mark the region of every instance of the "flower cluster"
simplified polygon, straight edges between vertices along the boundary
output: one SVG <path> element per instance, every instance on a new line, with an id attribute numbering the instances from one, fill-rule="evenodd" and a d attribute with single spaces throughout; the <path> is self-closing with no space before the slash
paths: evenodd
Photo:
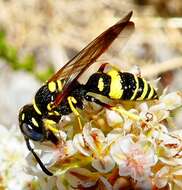
<path id="1" fill-rule="evenodd" d="M 81 189 L 105 189 L 109 190 L 128 189 L 159 189 L 163 188 L 174 189 L 182 189 L 182 130 L 171 130 L 172 123 L 170 117 L 172 111 L 182 105 L 182 95 L 178 92 L 174 92 L 166 95 L 162 95 L 159 100 L 140 103 L 134 102 L 132 106 L 127 104 L 117 104 L 112 110 L 95 108 L 93 113 L 88 109 L 83 111 L 82 123 L 84 124 L 81 130 L 73 119 L 67 118 L 60 123 L 60 145 L 56 147 L 49 144 L 34 145 L 40 152 L 40 158 L 49 169 L 54 172 L 54 177 L 47 177 L 41 170 L 31 154 L 27 158 L 29 165 L 26 170 L 31 174 L 38 177 L 34 182 L 34 189 L 58 189 L 62 190 Z"/>
<path id="2" fill-rule="evenodd" d="M 7 190 L 5 189 L 12 190 L 19 190 L 24 188 L 24 186 L 28 184 L 32 179 L 33 178 L 29 175 L 25 174 L 24 168 L 26 164 L 25 159 L 26 153 L 27 155 L 28 151 L 25 145 L 20 137 L 21 135 L 19 130 L 17 130 L 17 126 L 14 125 L 9 129 L 3 125 L 0 125 L 1 132 L 0 135 L 0 185 L 0 189 L 3 190 Z"/>

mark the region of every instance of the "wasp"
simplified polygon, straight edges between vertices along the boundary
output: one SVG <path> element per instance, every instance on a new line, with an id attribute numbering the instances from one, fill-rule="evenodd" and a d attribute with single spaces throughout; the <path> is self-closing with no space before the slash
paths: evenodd
<path id="1" fill-rule="evenodd" d="M 54 144 L 57 145 L 59 141 L 56 135 L 58 131 L 55 126 L 61 120 L 62 116 L 74 113 L 78 118 L 80 123 L 78 109 L 84 109 L 83 101 L 95 102 L 97 104 L 110 109 L 112 106 L 105 103 L 95 96 L 89 94 L 92 93 L 98 94 L 113 100 L 128 100 L 133 101 L 158 99 L 158 97 L 155 89 L 144 79 L 131 73 L 121 72 L 119 70 L 112 68 L 107 72 L 105 72 L 105 66 L 108 64 L 102 64 L 98 70 L 90 76 L 85 84 L 78 82 L 79 77 L 108 49 L 109 49 L 113 41 L 119 38 L 126 30 L 128 37 L 134 30 L 134 23 L 130 19 L 133 12 L 129 12 L 126 16 L 114 25 L 109 28 L 101 34 L 83 49 L 50 78 L 36 93 L 32 104 L 28 104 L 22 107 L 19 113 L 19 123 L 20 129 L 25 139 L 27 147 L 32 153 L 43 171 L 48 175 L 53 175 L 44 165 L 32 147 L 31 148 L 30 140 L 41 142 L 46 141 L 50 141 Z"/>

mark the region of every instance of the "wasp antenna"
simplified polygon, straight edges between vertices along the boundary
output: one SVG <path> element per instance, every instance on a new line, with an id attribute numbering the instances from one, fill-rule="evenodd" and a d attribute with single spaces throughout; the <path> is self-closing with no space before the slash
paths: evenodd
<path id="1" fill-rule="evenodd" d="M 48 170 L 44 165 L 40 159 L 37 155 L 34 150 L 31 146 L 29 140 L 30 139 L 25 139 L 28 150 L 31 151 L 31 152 L 34 156 L 39 165 L 44 173 L 45 173 L 49 176 L 53 176 L 53 173 Z"/>

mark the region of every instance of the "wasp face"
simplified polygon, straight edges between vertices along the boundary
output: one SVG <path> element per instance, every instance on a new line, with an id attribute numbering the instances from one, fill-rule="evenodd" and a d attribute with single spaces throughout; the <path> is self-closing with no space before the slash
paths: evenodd
<path id="1" fill-rule="evenodd" d="M 42 121 L 40 117 L 40 115 L 38 115 L 34 109 L 33 105 L 26 105 L 20 110 L 19 117 L 19 123 L 20 129 L 23 134 L 25 138 L 30 139 L 36 141 L 44 141 L 46 136 L 44 130 L 44 128 L 42 126 Z"/>

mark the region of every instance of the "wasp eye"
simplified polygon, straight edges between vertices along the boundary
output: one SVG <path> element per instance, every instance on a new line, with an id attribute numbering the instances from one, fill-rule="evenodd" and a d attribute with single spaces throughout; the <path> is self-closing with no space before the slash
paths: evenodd
<path id="1" fill-rule="evenodd" d="M 21 127 L 23 134 L 30 139 L 36 141 L 43 141 L 44 139 L 44 134 L 36 131 L 30 124 L 23 123 Z"/>

